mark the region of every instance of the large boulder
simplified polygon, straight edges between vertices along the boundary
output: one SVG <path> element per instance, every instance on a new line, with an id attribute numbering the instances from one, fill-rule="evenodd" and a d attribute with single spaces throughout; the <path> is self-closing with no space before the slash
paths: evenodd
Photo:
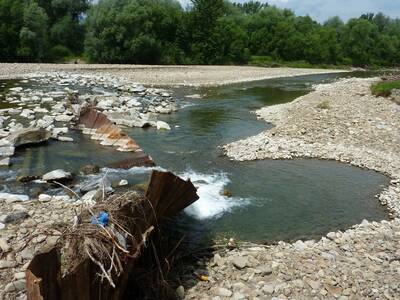
<path id="1" fill-rule="evenodd" d="M 42 128 L 25 128 L 27 129 L 23 129 L 12 132 L 6 139 L 13 147 L 16 147 L 29 144 L 34 144 L 44 142 L 51 138 L 51 133 L 48 131 Z"/>

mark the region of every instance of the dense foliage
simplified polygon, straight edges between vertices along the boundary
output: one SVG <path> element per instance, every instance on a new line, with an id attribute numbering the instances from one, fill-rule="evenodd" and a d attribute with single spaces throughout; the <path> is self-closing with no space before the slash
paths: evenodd
<path id="1" fill-rule="evenodd" d="M 72 55 L 78 55 L 82 53 L 85 34 L 83 18 L 84 14 L 89 7 L 90 0 L 0 0 L 0 61 L 20 61 L 27 62 L 56 61 L 64 57 Z"/>
<path id="2" fill-rule="evenodd" d="M 291 10 L 278 8 L 267 4 L 254 1 L 243 3 L 232 3 L 222 0 L 191 0 L 192 4 L 185 9 L 175 0 L 98 0 L 95 5 L 88 0 L 0 0 L 0 61 L 56 61 L 63 57 L 84 55 L 89 61 L 107 63 L 184 64 L 221 64 L 254 62 L 259 64 L 285 61 L 312 64 L 348 65 L 363 66 L 394 66 L 400 62 L 400 19 L 392 19 L 382 14 L 366 14 L 345 23 L 338 17 L 334 17 L 321 24 L 306 16 L 296 16 Z"/>

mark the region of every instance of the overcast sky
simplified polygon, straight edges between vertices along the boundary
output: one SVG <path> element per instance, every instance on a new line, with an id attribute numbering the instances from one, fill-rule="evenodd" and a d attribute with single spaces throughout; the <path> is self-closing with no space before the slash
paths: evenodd
<path id="1" fill-rule="evenodd" d="M 258 1 L 265 2 L 294 10 L 297 15 L 305 15 L 307 14 L 319 21 L 324 21 L 330 17 L 337 15 L 346 20 L 353 17 L 358 17 L 362 14 L 368 12 L 382 12 L 392 17 L 400 17 L 400 0 L 272 0 L 268 1 L 258 0 Z M 179 0 L 185 7 L 190 1 L 188 0 Z M 235 0 L 234 2 L 246 2 L 242 0 Z"/>

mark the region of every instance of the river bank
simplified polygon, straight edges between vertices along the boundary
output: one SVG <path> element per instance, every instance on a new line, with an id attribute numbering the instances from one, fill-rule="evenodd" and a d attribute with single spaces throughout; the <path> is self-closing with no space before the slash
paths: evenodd
<path id="1" fill-rule="evenodd" d="M 264 108 L 256 112 L 259 117 L 274 124 L 274 128 L 258 135 L 224 146 L 225 153 L 234 160 L 311 158 L 330 159 L 349 163 L 364 168 L 372 169 L 389 175 L 392 179 L 390 186 L 377 196 L 383 205 L 388 205 L 393 221 L 371 222 L 365 221 L 344 232 L 332 232 L 318 241 L 298 241 L 292 244 L 281 242 L 274 246 L 245 248 L 216 254 L 211 262 L 204 262 L 203 267 L 210 277 L 210 282 L 198 284 L 186 291 L 185 299 L 304 299 L 357 299 L 361 298 L 376 299 L 396 299 L 400 296 L 399 251 L 397 246 L 400 240 L 399 202 L 400 194 L 400 159 L 399 155 L 400 135 L 400 107 L 386 98 L 374 98 L 369 91 L 370 84 L 379 79 L 357 79 L 351 78 L 330 84 L 318 85 L 315 91 L 290 103 Z"/>
<path id="2" fill-rule="evenodd" d="M 266 159 L 319 158 L 340 161 L 356 166 L 373 170 L 389 175 L 392 179 L 392 184 L 383 192 L 379 196 L 381 203 L 388 206 L 392 217 L 398 217 L 400 213 L 399 189 L 400 171 L 400 106 L 386 98 L 373 96 L 369 89 L 370 85 L 379 79 L 359 79 L 351 78 L 328 84 L 318 85 L 315 91 L 290 103 L 263 108 L 256 112 L 259 117 L 275 125 L 275 127 L 256 136 L 232 143 L 224 146 L 225 153 L 234 160 L 243 161 L 247 160 Z"/>
<path id="3" fill-rule="evenodd" d="M 366 297 L 375 298 L 390 296 L 395 297 L 399 294 L 398 281 L 398 258 L 400 254 L 396 248 L 400 237 L 399 224 L 398 219 L 390 222 L 370 223 L 365 222 L 345 232 L 330 233 L 318 242 L 297 242 L 293 244 L 280 242 L 277 246 L 268 246 L 240 247 L 231 251 L 225 250 L 216 255 L 212 261 L 205 259 L 200 260 L 195 274 L 209 275 L 209 282 L 198 282 L 195 275 L 190 271 L 182 282 L 186 289 L 183 294 L 181 287 L 178 294 L 189 299 L 269 299 L 274 296 L 281 298 L 315 298 L 343 297 L 341 299 Z M 359 140 L 355 137 L 349 140 L 350 145 L 361 147 L 372 143 L 380 151 L 373 156 L 365 149 L 377 166 L 387 164 L 388 171 L 379 170 L 393 177 L 392 185 L 379 196 L 390 204 L 395 203 L 392 192 L 399 194 L 396 182 L 398 143 L 398 124 L 397 108 L 388 99 L 378 98 L 362 99 L 368 96 L 368 80 L 351 79 L 353 86 L 348 86 L 346 81 L 325 86 L 331 88 L 319 95 L 314 95 L 324 86 L 318 86 L 317 91 L 300 98 L 291 104 L 270 107 L 270 115 L 277 127 L 260 135 L 278 130 L 280 117 L 287 110 L 296 115 L 291 118 L 288 113 L 281 126 L 286 126 L 290 119 L 292 126 L 303 124 L 305 128 L 311 127 L 313 121 L 318 127 L 309 134 L 301 126 L 300 138 L 305 136 L 310 139 L 301 142 L 306 145 L 316 142 L 311 135 L 315 134 L 321 144 L 330 143 L 330 139 L 324 140 L 325 131 L 336 128 L 343 122 L 355 119 L 360 123 L 365 116 L 376 129 L 368 127 L 357 129 L 356 134 L 366 136 Z M 7 296 L 11 298 L 17 294 L 24 300 L 24 269 L 35 251 L 44 245 L 53 243 L 60 232 L 47 230 L 51 225 L 60 222 L 71 223 L 73 209 L 79 210 L 80 202 L 71 202 L 51 197 L 42 197 L 41 201 L 2 201 L 0 212 L 20 218 L 15 224 L 11 224 L 1 231 L 0 245 L 6 254 L 0 262 L 2 271 L 0 288 L 11 292 Z M 157 96 L 154 107 L 150 107 L 139 97 L 131 106 L 137 110 L 155 110 L 162 102 L 157 99 L 174 103 L 163 91 L 147 91 L 149 96 Z M 254 139 L 254 146 L 237 147 L 240 151 L 239 160 L 244 160 L 247 155 L 259 153 L 267 142 L 259 143 L 258 137 Z M 106 94 L 101 97 L 96 106 L 106 110 L 118 110 L 122 104 Z M 69 76 L 59 75 L 48 78 L 50 83 L 54 80 L 60 84 L 71 82 Z M 334 133 L 338 142 L 344 138 L 346 125 L 341 126 Z M 370 141 L 372 131 L 375 137 L 380 137 L 384 129 L 388 130 L 380 142 Z M 316 98 L 304 103 L 304 110 L 295 106 L 311 95 Z M 38 101 L 35 97 L 43 98 L 45 95 L 30 93 L 28 102 Z M 136 86 L 126 86 L 136 93 L 144 93 L 143 87 Z M 78 77 L 72 80 L 73 84 L 83 81 L 90 84 L 90 79 Z M 12 101 L 27 97 L 24 90 L 17 89 L 14 93 L 23 93 Z M 55 111 L 56 117 L 61 115 L 70 116 L 72 113 Z M 383 154 L 385 160 L 379 164 L 379 153 Z M 351 99 L 360 97 L 362 98 L 349 104 L 349 94 Z M 318 111 L 309 119 L 310 111 Z M 348 127 L 353 131 L 353 121 Z M 393 217 L 397 210 L 392 209 Z M 342 104 L 344 109 L 336 106 Z M 386 152 L 389 146 L 392 151 Z M 291 111 L 292 104 L 295 108 Z M 296 145 L 296 150 L 301 149 Z"/>
<path id="4" fill-rule="evenodd" d="M 125 78 L 132 82 L 139 82 L 144 85 L 167 86 L 192 86 L 196 87 L 205 86 L 216 86 L 235 83 L 275 78 L 299 76 L 304 75 L 349 72 L 345 70 L 313 69 L 289 68 L 268 68 L 245 66 L 172 66 L 150 65 L 121 65 L 77 64 L 12 64 L 0 63 L 0 79 L 11 79 L 20 78 L 32 73 L 36 73 L 62 71 L 67 71 L 75 73 L 89 73 L 92 75 L 111 75 Z"/>

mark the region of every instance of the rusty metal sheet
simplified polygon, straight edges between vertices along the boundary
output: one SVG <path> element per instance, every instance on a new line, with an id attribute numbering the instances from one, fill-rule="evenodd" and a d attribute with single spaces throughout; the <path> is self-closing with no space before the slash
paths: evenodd
<path id="1" fill-rule="evenodd" d="M 113 164 L 116 167 L 130 168 L 134 166 L 154 166 L 155 164 L 151 156 L 147 155 L 134 140 L 125 133 L 118 126 L 108 119 L 106 115 L 92 108 L 88 108 L 81 112 L 78 122 L 78 127 L 85 133 L 90 135 L 92 139 L 100 141 L 101 145 L 113 147 L 122 152 L 132 152 L 132 158 Z"/>

